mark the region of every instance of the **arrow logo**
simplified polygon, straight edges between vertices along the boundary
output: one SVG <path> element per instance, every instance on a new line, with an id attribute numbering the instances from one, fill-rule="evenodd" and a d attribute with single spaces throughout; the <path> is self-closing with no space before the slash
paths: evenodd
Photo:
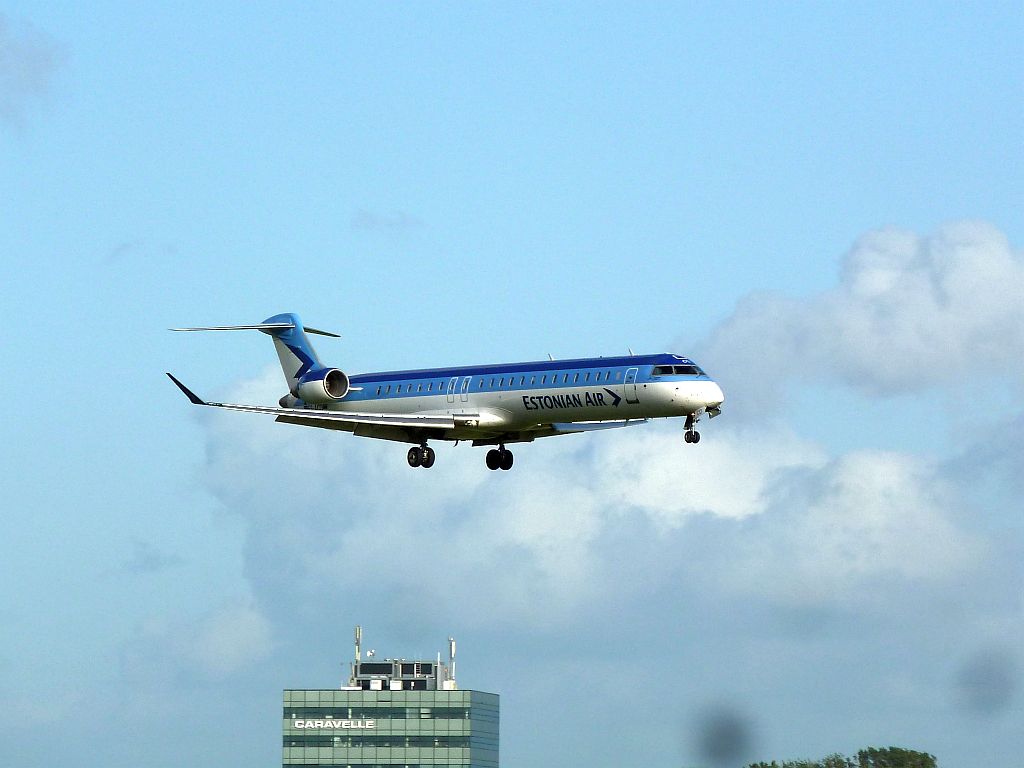
<path id="1" fill-rule="evenodd" d="M 618 406 L 621 400 L 621 396 L 618 395 L 608 388 L 604 388 L 604 391 L 608 393 L 612 397 L 614 401 L 612 404 L 616 407 Z"/>
<path id="2" fill-rule="evenodd" d="M 284 342 L 286 346 L 302 363 L 295 375 L 295 379 L 300 379 L 314 367 L 316 363 L 313 359 L 300 348 Z"/>

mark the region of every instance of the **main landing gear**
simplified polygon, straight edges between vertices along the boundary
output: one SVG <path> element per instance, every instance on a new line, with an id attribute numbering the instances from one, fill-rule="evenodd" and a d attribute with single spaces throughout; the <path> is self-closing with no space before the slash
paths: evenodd
<path id="1" fill-rule="evenodd" d="M 700 440 L 700 433 L 695 428 L 696 418 L 692 414 L 687 416 L 684 435 L 684 441 L 688 443 L 698 443 Z"/>
<path id="2" fill-rule="evenodd" d="M 514 459 L 513 454 L 502 445 L 497 449 L 492 449 L 487 452 L 486 457 L 486 464 L 489 470 L 509 470 L 513 465 Z"/>
<path id="3" fill-rule="evenodd" d="M 435 451 L 425 444 L 424 445 L 410 448 L 407 455 L 407 460 L 410 467 L 421 467 L 428 468 L 432 467 L 435 461 Z"/>

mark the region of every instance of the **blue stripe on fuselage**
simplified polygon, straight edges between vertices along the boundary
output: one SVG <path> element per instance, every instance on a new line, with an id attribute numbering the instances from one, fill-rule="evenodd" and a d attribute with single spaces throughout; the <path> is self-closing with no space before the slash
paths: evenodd
<path id="1" fill-rule="evenodd" d="M 678 380 L 711 380 L 707 375 L 664 375 L 653 377 L 651 371 L 655 365 L 696 365 L 690 358 L 669 354 L 655 354 L 623 357 L 613 357 L 515 363 L 370 373 L 350 376 L 352 385 L 362 387 L 362 391 L 353 391 L 345 401 L 374 400 L 413 397 L 447 396 L 449 382 L 454 378 L 458 379 L 452 394 L 459 403 L 464 377 L 471 377 L 466 394 L 532 391 L 571 388 L 623 386 L 625 370 L 638 367 L 637 383 Z M 396 391 L 401 384 L 402 392 Z M 606 372 L 612 373 L 605 379 Z"/>
<path id="2" fill-rule="evenodd" d="M 385 382 L 410 380 L 459 377 L 468 375 L 477 376 L 538 373 L 542 374 L 553 371 L 563 372 L 638 367 L 658 365 L 695 365 L 691 359 L 669 354 L 658 354 L 624 357 L 594 358 L 469 366 L 447 368 L 393 371 L 355 375 L 350 378 L 355 385 L 364 382 Z"/>

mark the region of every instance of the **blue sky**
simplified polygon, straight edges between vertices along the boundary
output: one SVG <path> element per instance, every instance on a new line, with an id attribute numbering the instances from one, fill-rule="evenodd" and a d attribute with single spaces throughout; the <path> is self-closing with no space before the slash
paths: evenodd
<path id="1" fill-rule="evenodd" d="M 0 702 L 17 715 L 0 728 L 4 752 L 23 765 L 271 765 L 279 761 L 280 689 L 336 685 L 354 623 L 386 654 L 434 653 L 450 633 L 460 638 L 460 683 L 502 693 L 504 764 L 714 766 L 716 759 L 796 758 L 891 742 L 935 752 L 944 768 L 1010 763 L 1023 749 L 1024 684 L 1021 493 L 1024 291 L 1024 14 L 1017 4 L 818 4 L 612 7 L 601 5 L 227 5 L 208 10 L 26 2 L 0 8 L 0 252 L 6 334 L 0 563 Z M 168 326 L 254 322 L 285 310 L 344 337 L 317 342 L 320 355 L 350 372 L 669 349 L 692 355 L 721 380 L 730 401 L 695 450 L 671 422 L 635 434 L 578 436 L 520 449 L 514 473 L 488 474 L 476 450 L 442 447 L 432 473 L 408 471 L 401 447 L 192 410 L 162 375 L 172 369 L 203 395 L 271 403 L 284 392 L 269 344 L 259 335 L 174 336 Z M 716 717 L 742 732 L 731 757 L 709 753 L 703 736 Z"/>

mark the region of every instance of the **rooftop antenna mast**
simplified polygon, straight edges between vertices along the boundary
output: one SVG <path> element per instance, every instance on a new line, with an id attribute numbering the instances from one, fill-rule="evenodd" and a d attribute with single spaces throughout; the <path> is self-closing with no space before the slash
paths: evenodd
<path id="1" fill-rule="evenodd" d="M 350 672 L 349 685 L 351 686 L 355 684 L 357 668 L 361 658 L 361 649 L 362 631 L 360 625 L 356 625 L 354 634 L 355 646 L 355 661 L 350 663 Z"/>
<path id="2" fill-rule="evenodd" d="M 456 643 L 454 638 L 450 636 L 448 640 L 449 644 L 450 672 L 452 681 L 456 681 L 456 676 L 455 658 L 456 650 Z"/>

